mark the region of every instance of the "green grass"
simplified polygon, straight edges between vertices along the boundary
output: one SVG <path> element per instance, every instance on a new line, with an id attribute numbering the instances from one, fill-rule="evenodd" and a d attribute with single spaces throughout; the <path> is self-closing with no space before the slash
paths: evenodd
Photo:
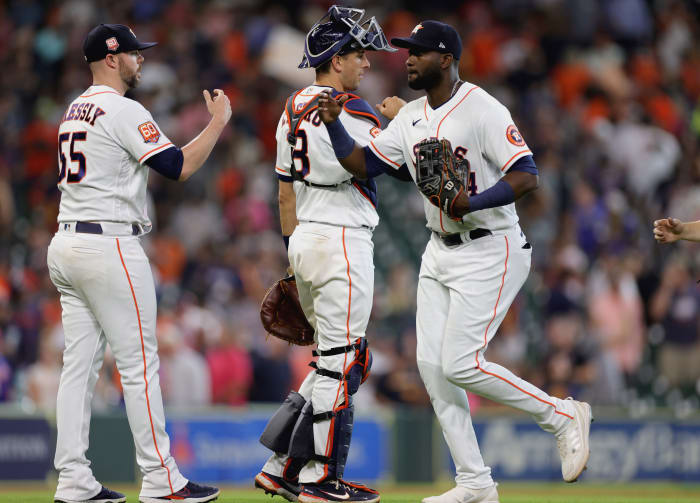
<path id="1" fill-rule="evenodd" d="M 499 485 L 500 503 L 683 503 L 700 502 L 700 485 L 644 483 L 612 484 L 595 484 L 583 483 L 570 485 L 561 483 L 539 483 L 525 484 L 505 483 Z M 379 488 L 382 494 L 381 501 L 385 503 L 416 503 L 426 496 L 437 494 L 449 488 L 445 485 L 399 485 Z M 38 490 L 36 488 L 0 486 L 0 503 L 41 503 L 52 502 L 53 491 L 49 488 Z M 217 503 L 287 503 L 284 499 L 277 497 L 273 500 L 261 492 L 237 487 L 229 487 L 223 489 Z M 138 490 L 133 487 L 120 487 L 116 484 L 113 488 L 128 494 L 127 503 L 138 503 Z"/>

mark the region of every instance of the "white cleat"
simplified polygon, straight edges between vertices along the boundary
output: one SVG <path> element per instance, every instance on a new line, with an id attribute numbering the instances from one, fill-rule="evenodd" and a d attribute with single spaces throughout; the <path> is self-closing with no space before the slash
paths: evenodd
<path id="1" fill-rule="evenodd" d="M 571 398 L 567 398 L 567 400 L 572 400 L 574 407 L 574 416 L 562 433 L 557 436 L 557 445 L 562 465 L 562 475 L 565 482 L 575 482 L 581 474 L 586 468 L 590 453 L 589 442 L 590 425 L 593 420 L 591 408 L 588 403 L 576 401 Z"/>
<path id="2" fill-rule="evenodd" d="M 427 497 L 422 500 L 422 503 L 499 503 L 498 493 L 496 489 L 497 483 L 489 487 L 481 489 L 471 489 L 460 486 L 457 486 L 440 495 L 436 496 Z"/>

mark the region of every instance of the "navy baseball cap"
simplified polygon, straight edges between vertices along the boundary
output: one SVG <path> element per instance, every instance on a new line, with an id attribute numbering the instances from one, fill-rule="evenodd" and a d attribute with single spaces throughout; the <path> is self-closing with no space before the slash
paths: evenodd
<path id="1" fill-rule="evenodd" d="M 448 24 L 433 20 L 426 20 L 418 24 L 411 33 L 410 37 L 391 38 L 391 42 L 394 46 L 409 49 L 413 48 L 432 51 L 432 50 L 444 53 L 451 53 L 455 59 L 459 60 L 462 52 L 462 42 L 461 38 L 455 29 Z"/>
<path id="2" fill-rule="evenodd" d="M 83 44 L 83 49 L 86 61 L 91 62 L 97 61 L 105 58 L 107 54 L 114 54 L 139 50 L 143 50 L 157 45 L 157 42 L 139 42 L 131 29 L 127 26 L 119 24 L 100 24 L 91 30 L 88 34 Z"/>

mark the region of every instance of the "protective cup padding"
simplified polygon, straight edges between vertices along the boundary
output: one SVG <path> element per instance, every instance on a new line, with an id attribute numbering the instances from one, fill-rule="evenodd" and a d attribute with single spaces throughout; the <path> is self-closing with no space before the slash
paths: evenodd
<path id="1" fill-rule="evenodd" d="M 261 444 L 275 452 L 287 454 L 293 431 L 306 401 L 302 395 L 293 391 L 288 396 L 277 411 L 273 414 L 265 428 L 260 438 Z"/>

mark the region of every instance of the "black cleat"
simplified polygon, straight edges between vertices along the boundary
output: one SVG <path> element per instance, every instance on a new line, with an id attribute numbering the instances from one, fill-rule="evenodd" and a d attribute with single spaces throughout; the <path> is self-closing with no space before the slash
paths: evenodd
<path id="1" fill-rule="evenodd" d="M 281 477 L 277 476 L 261 471 L 255 478 L 255 487 L 264 490 L 265 494 L 277 495 L 282 497 L 291 502 L 295 502 L 298 501 L 298 496 L 301 490 L 300 486 L 288 481 Z"/>
<path id="2" fill-rule="evenodd" d="M 175 501 L 183 503 L 204 503 L 216 500 L 220 493 L 218 488 L 200 485 L 189 481 L 187 485 L 180 490 L 172 494 L 159 497 L 140 497 L 140 503 L 161 503 L 171 501 Z"/>
<path id="3" fill-rule="evenodd" d="M 53 500 L 56 503 L 125 503 L 127 499 L 125 495 L 102 486 L 101 490 L 98 494 L 87 500 L 80 500 L 58 499 Z"/>
<path id="4" fill-rule="evenodd" d="M 376 503 L 380 501 L 380 497 L 378 492 L 361 484 L 352 482 L 342 480 L 327 481 L 317 484 L 304 484 L 301 492 L 297 500 L 302 503 L 348 502 Z"/>

